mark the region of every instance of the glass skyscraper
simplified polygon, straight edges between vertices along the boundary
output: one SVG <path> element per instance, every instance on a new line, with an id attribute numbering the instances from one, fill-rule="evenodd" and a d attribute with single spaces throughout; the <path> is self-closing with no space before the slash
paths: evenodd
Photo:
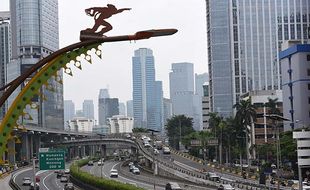
<path id="1" fill-rule="evenodd" d="M 194 67 L 192 63 L 182 62 L 184 63 L 172 63 L 172 72 L 169 73 L 170 91 L 170 97 L 172 104 L 173 115 L 185 115 L 192 118 L 194 123 L 193 126 L 195 130 L 202 130 L 201 117 L 202 117 L 201 112 L 201 103 L 198 102 L 202 99 L 197 95 L 195 95 L 194 86 Z"/>
<path id="2" fill-rule="evenodd" d="M 308 35 L 307 31 L 310 21 L 310 1 L 308 0 L 210 0 L 206 0 L 207 16 L 208 58 L 210 81 L 210 101 L 211 111 L 218 112 L 223 116 L 231 116 L 233 111 L 232 106 L 239 101 L 239 96 L 246 92 L 254 90 L 276 90 L 281 89 L 281 77 L 278 53 L 281 48 L 281 44 L 286 40 L 299 40 L 303 43 L 307 43 Z"/>
<path id="3" fill-rule="evenodd" d="M 58 0 L 26 0 L 10 0 L 11 23 L 12 33 L 12 60 L 8 66 L 7 78 L 9 82 L 21 74 L 27 69 L 44 57 L 59 49 L 58 24 Z M 64 118 L 63 103 L 63 89 L 62 84 L 57 83 L 54 79 L 51 79 L 47 82 L 53 87 L 54 92 L 49 91 L 42 87 L 40 91 L 46 97 L 46 101 L 38 96 L 33 98 L 32 102 L 38 105 L 38 109 L 27 109 L 27 111 L 32 116 L 33 120 L 22 119 L 22 124 L 48 128 L 52 128 L 63 129 Z M 9 100 L 9 105 L 13 100 L 21 89 L 17 89 L 13 95 Z M 58 76 L 62 77 L 62 72 L 58 72 Z M 21 87 L 26 86 L 23 83 Z"/>
<path id="4" fill-rule="evenodd" d="M 9 12 L 0 12 L 0 85 L 1 87 L 5 85 L 6 83 L 6 68 L 8 63 L 9 63 L 11 55 L 11 36 L 9 18 Z M 0 119 L 1 121 L 4 116 L 6 111 L 6 107 L 5 105 L 1 107 L 0 112 Z M 2 95 L 2 92 L 0 92 L 0 95 Z"/>
<path id="5" fill-rule="evenodd" d="M 84 117 L 88 118 L 86 119 L 90 119 L 94 120 L 94 105 L 93 100 L 84 100 L 83 103 L 83 111 Z"/>
<path id="6" fill-rule="evenodd" d="M 162 112 L 163 114 L 162 105 L 162 85 L 160 81 L 155 81 L 155 75 L 154 58 L 153 53 L 151 49 L 144 48 L 140 48 L 134 52 L 134 57 L 132 57 L 132 63 L 133 85 L 133 111 L 135 123 L 135 127 L 140 127 L 152 129 L 161 131 L 162 127 Z"/>

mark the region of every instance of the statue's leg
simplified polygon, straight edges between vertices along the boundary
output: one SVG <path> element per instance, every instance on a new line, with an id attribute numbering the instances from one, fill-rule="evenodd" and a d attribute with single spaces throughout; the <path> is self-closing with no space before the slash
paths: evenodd
<path id="1" fill-rule="evenodd" d="M 98 20 L 95 20 L 95 26 L 94 24 L 93 28 L 92 28 L 88 31 L 90 31 L 95 33 L 101 24 L 101 23 L 98 22 Z"/>
<path id="2" fill-rule="evenodd" d="M 99 33 L 98 31 L 98 34 L 102 34 L 101 35 L 111 30 L 112 30 L 113 26 L 112 28 L 112 25 L 107 22 L 103 20 L 101 23 L 102 26 L 106 26 L 103 28 L 102 29 Z"/>

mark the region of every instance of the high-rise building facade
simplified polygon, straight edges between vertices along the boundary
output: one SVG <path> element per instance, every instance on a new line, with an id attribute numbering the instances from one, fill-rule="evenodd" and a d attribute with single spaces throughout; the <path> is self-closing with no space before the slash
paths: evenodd
<path id="1" fill-rule="evenodd" d="M 107 118 L 109 118 L 115 115 L 119 115 L 119 103 L 118 98 L 100 98 L 98 104 L 98 114 L 99 126 L 103 126 L 106 125 L 107 121 Z"/>
<path id="2" fill-rule="evenodd" d="M 58 14 L 58 0 L 46 0 L 42 1 L 36 0 L 30 0 L 26 1 L 20 0 L 10 0 L 11 23 L 12 35 L 12 60 L 8 66 L 7 78 L 9 82 L 13 80 L 34 64 L 36 64 L 39 60 L 55 51 L 59 49 Z M 33 120 L 23 119 L 23 125 L 30 125 L 39 127 L 64 129 L 63 92 L 62 84 L 57 83 L 53 78 L 48 81 L 49 86 L 53 88 L 53 92 L 49 91 L 44 87 L 39 90 L 46 97 L 46 101 L 37 96 L 32 99 L 33 103 L 38 104 L 38 109 L 25 109 L 32 116 Z M 10 98 L 8 102 L 11 103 L 20 89 L 19 88 Z M 62 72 L 58 71 L 58 75 L 62 78 Z M 23 83 L 21 87 L 26 86 Z"/>
<path id="3" fill-rule="evenodd" d="M 200 74 L 195 74 L 195 90 L 196 94 L 197 94 L 202 97 L 204 96 L 204 92 L 203 85 L 207 82 L 209 81 L 208 73 L 204 73 Z"/>
<path id="4" fill-rule="evenodd" d="M 94 120 L 94 105 L 93 100 L 84 100 L 83 103 L 83 113 L 85 118 Z"/>
<path id="5" fill-rule="evenodd" d="M 0 12 L 0 59 L 0 85 L 1 87 L 5 85 L 6 83 L 6 78 L 7 74 L 6 72 L 6 68 L 11 58 L 11 35 L 9 19 L 10 19 L 10 13 L 8 12 Z M 3 105 L 0 110 L 0 119 L 1 121 L 4 116 L 6 111 L 6 105 Z M 2 95 L 2 92 L 0 92 L 0 95 Z"/>
<path id="6" fill-rule="evenodd" d="M 71 100 L 64 100 L 64 126 L 67 126 L 68 125 L 68 121 L 73 119 L 75 116 L 75 105 L 73 101 Z"/>
<path id="7" fill-rule="evenodd" d="M 308 127 L 310 126 L 310 44 L 300 44 L 300 42 L 294 42 L 292 43 L 287 43 L 282 47 L 284 51 L 281 51 L 279 56 L 281 60 L 282 79 L 283 89 L 283 114 L 284 118 L 291 120 L 284 123 L 284 131 Z"/>
<path id="8" fill-rule="evenodd" d="M 126 103 L 126 115 L 129 117 L 133 117 L 133 100 L 128 100 Z"/>
<path id="9" fill-rule="evenodd" d="M 199 101 L 198 96 L 195 95 L 194 88 L 194 67 L 192 63 L 182 62 L 184 63 L 172 63 L 172 72 L 169 73 L 170 91 L 170 97 L 172 104 L 173 115 L 185 115 L 189 117 L 193 118 L 194 124 L 194 129 L 200 130 L 201 126 L 199 119 L 198 109 L 202 109 L 197 107 L 198 101 Z M 200 111 L 201 114 L 201 110 Z"/>
<path id="10" fill-rule="evenodd" d="M 158 98 L 155 97 L 160 94 L 159 90 L 160 86 L 158 82 L 155 82 L 155 72 L 153 50 L 145 48 L 140 48 L 134 52 L 134 57 L 132 57 L 132 62 L 133 84 L 133 111 L 135 123 L 135 127 L 140 127 L 158 130 L 161 130 L 161 123 L 159 123 L 160 119 L 159 113 L 155 113 L 159 105 L 156 105 Z M 157 88 L 158 92 L 155 92 Z"/>
<path id="11" fill-rule="evenodd" d="M 172 103 L 170 99 L 164 98 L 163 99 L 163 119 L 164 127 L 167 123 L 167 119 L 170 119 L 171 118 L 173 114 L 172 107 Z"/>
<path id="12" fill-rule="evenodd" d="M 100 89 L 99 94 L 99 99 L 108 98 L 110 98 L 109 91 L 108 89 Z"/>
<path id="13" fill-rule="evenodd" d="M 210 104 L 212 112 L 219 112 L 223 117 L 231 116 L 233 112 L 232 106 L 239 101 L 239 96 L 244 93 L 255 90 L 276 90 L 281 89 L 281 76 L 278 53 L 281 47 L 281 43 L 286 40 L 299 39 L 302 43 L 306 43 L 308 37 L 307 30 L 309 23 L 310 2 L 306 0 L 259 1 L 255 0 L 206 0 L 207 16 L 208 56 L 210 83 Z"/>
<path id="14" fill-rule="evenodd" d="M 119 103 L 119 115 L 127 116 L 126 115 L 126 107 L 124 103 L 120 102 Z"/>
<path id="15" fill-rule="evenodd" d="M 111 134 L 118 133 L 132 133 L 133 126 L 134 124 L 134 119 L 131 117 L 129 117 L 121 115 L 116 115 L 112 117 L 107 119 L 108 126 Z"/>
<path id="16" fill-rule="evenodd" d="M 163 111 L 163 92 L 162 81 L 155 81 L 154 90 L 154 112 L 153 112 L 155 120 L 154 118 L 155 123 L 151 126 L 155 126 L 152 129 L 162 132 L 161 131 L 165 130 L 164 129 Z"/>

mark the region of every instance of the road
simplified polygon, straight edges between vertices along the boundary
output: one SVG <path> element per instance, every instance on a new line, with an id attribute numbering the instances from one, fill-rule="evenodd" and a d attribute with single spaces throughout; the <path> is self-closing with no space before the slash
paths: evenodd
<path id="1" fill-rule="evenodd" d="M 41 170 L 43 171 L 38 171 L 38 168 L 36 171 L 36 176 L 39 176 L 40 178 L 40 183 L 39 181 L 40 189 L 41 190 L 59 190 L 64 188 L 64 185 L 64 184 L 66 184 L 59 181 L 61 180 L 56 178 L 56 173 L 53 171 Z M 24 186 L 22 185 L 24 176 L 25 177 L 30 177 L 30 178 L 33 182 L 33 172 L 32 168 L 28 168 L 19 171 L 14 174 L 13 177 L 14 182 L 23 190 L 28 190 L 31 188 L 28 186 Z M 78 189 L 76 186 L 75 189 Z M 66 167 L 69 167 L 69 163 L 68 166 Z"/>
<path id="2" fill-rule="evenodd" d="M 133 183 L 137 185 L 139 187 L 146 189 L 154 189 L 154 185 L 152 184 L 147 183 L 139 181 L 123 175 L 119 172 L 119 174 L 118 178 L 110 178 L 110 171 L 113 167 L 113 169 L 117 169 L 119 171 L 121 162 L 110 161 L 106 161 L 102 167 L 102 176 L 108 179 L 111 179 L 125 183 Z M 95 164 L 94 162 L 94 166 L 86 166 L 82 167 L 82 170 L 86 171 L 96 176 L 100 177 L 101 175 L 101 167 L 97 165 L 97 161 Z M 156 186 L 156 190 L 164 190 L 164 187 L 160 187 Z"/>
<path id="3" fill-rule="evenodd" d="M 147 189 L 154 189 L 154 185 L 155 183 L 155 188 L 156 190 L 160 190 L 164 189 L 166 183 L 173 181 L 179 183 L 181 187 L 185 187 L 184 189 L 192 190 L 209 189 L 211 188 L 200 187 L 193 184 L 185 183 L 182 181 L 174 180 L 170 179 L 160 176 L 154 176 L 153 174 L 146 172 L 142 170 L 140 175 L 136 175 L 130 172 L 128 166 L 122 166 L 120 162 L 110 161 L 106 161 L 103 167 L 102 168 L 102 175 L 103 177 L 123 182 L 124 183 L 134 183 L 138 186 Z M 95 162 L 94 166 L 86 166 L 82 167 L 82 170 L 86 171 L 92 174 L 97 176 L 101 176 L 101 167 L 96 164 Z M 119 178 L 111 178 L 109 177 L 111 168 L 117 169 L 119 174 Z"/>

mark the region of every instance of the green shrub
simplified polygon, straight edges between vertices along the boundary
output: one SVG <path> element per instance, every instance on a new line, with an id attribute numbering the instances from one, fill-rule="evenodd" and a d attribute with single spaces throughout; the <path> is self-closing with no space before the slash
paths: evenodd
<path id="1" fill-rule="evenodd" d="M 81 167 L 87 164 L 90 159 L 83 159 L 85 160 L 80 160 L 76 162 L 70 166 L 70 174 L 76 179 L 82 182 L 93 186 L 99 188 L 107 190 L 143 190 L 143 189 L 129 184 L 125 184 L 117 181 L 101 178 L 88 173 L 89 172 L 87 172 L 80 170 L 80 166 Z"/>

